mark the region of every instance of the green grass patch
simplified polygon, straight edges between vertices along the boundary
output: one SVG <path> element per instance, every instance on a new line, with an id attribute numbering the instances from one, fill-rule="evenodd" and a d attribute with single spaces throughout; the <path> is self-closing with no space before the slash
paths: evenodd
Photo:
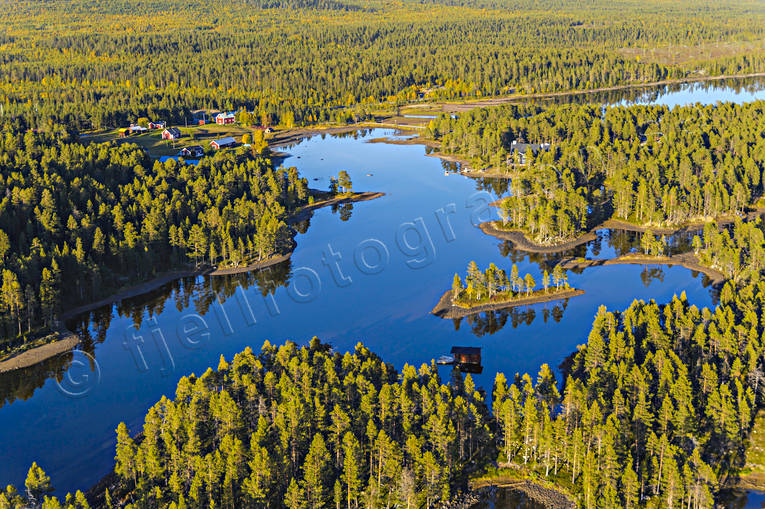
<path id="1" fill-rule="evenodd" d="M 753 427 L 749 437 L 746 453 L 746 459 L 745 464 L 749 474 L 765 474 L 765 411 L 761 410 L 756 415 Z"/>
<path id="2" fill-rule="evenodd" d="M 176 126 L 184 136 L 177 140 L 162 140 L 162 130 L 153 130 L 140 134 L 120 137 L 121 129 L 103 130 L 84 133 L 80 140 L 84 143 L 100 143 L 113 141 L 117 143 L 133 143 L 139 145 L 151 156 L 155 157 L 176 155 L 182 147 L 200 145 L 207 150 L 211 141 L 225 137 L 233 137 L 240 143 L 244 134 L 253 133 L 255 129 L 236 125 L 226 125 L 209 124 L 202 126 L 192 126 L 186 127 Z"/>
<path id="3" fill-rule="evenodd" d="M 58 332 L 51 332 L 47 330 L 39 330 L 14 338 L 10 338 L 5 340 L 0 343 L 0 361 L 2 361 L 31 349 L 53 342 L 59 339 L 60 335 Z"/>

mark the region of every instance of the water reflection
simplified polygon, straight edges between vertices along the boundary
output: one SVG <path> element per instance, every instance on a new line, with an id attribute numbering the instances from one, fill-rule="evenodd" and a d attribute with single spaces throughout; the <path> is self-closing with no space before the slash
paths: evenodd
<path id="1" fill-rule="evenodd" d="M 725 507 L 729 509 L 756 509 L 765 508 L 765 493 L 757 491 L 747 491 L 734 489 L 732 490 L 724 491 L 720 496 L 720 507 Z"/>
<path id="2" fill-rule="evenodd" d="M 330 207 L 333 214 L 339 213 L 339 219 L 344 222 L 349 220 L 352 216 L 353 207 L 353 203 L 347 202 L 349 203 L 338 204 L 334 204 Z"/>
<path id="3" fill-rule="evenodd" d="M 488 191 L 493 193 L 498 196 L 504 196 L 510 193 L 510 179 L 506 178 L 480 177 L 482 178 L 475 178 L 476 186 L 476 191 Z"/>
<path id="4" fill-rule="evenodd" d="M 520 98 L 519 101 L 560 104 L 583 104 L 592 103 L 615 104 L 666 104 L 671 105 L 692 102 L 713 103 L 719 100 L 732 100 L 737 96 L 749 96 L 744 100 L 753 100 L 761 96 L 765 85 L 765 77 L 752 77 L 750 78 L 740 78 L 682 83 L 594 92 L 549 97 L 529 100 Z"/>
<path id="5" fill-rule="evenodd" d="M 499 254 L 513 263 L 521 263 L 526 261 L 538 265 L 540 271 L 551 268 L 562 259 L 574 258 L 605 259 L 615 258 L 641 251 L 641 245 L 642 233 L 628 230 L 604 228 L 596 231 L 596 238 L 586 243 L 567 249 L 550 253 L 539 253 L 516 249 L 514 243 L 506 240 L 498 243 Z M 667 254 L 672 255 L 686 253 L 692 250 L 692 240 L 695 235 L 700 234 L 700 230 L 678 232 L 671 235 L 665 235 L 667 246 Z M 582 273 L 581 269 L 572 271 L 576 273 Z"/>
<path id="6" fill-rule="evenodd" d="M 554 304 L 545 303 L 540 310 L 538 305 L 513 307 L 513 308 L 476 313 L 465 317 L 453 319 L 455 331 L 459 331 L 464 320 L 465 324 L 476 337 L 481 337 L 487 335 L 492 335 L 501 330 L 509 323 L 513 329 L 523 325 L 528 327 L 540 316 L 544 324 L 552 320 L 555 324 L 560 322 L 567 307 L 569 299 L 565 299 Z"/>
<path id="7" fill-rule="evenodd" d="M 73 356 L 73 352 L 66 352 L 30 367 L 13 371 L 0 373 L 0 408 L 17 400 L 26 400 L 32 397 L 37 389 L 41 388 L 49 378 L 54 377 L 60 381 L 70 366 Z"/>
<path id="8" fill-rule="evenodd" d="M 104 307 L 79 316 L 68 322 L 67 326 L 82 339 L 77 349 L 89 354 L 89 358 L 95 358 L 97 345 L 104 342 L 113 319 L 117 317 L 130 317 L 135 328 L 139 330 L 146 319 L 161 315 L 168 303 L 173 303 L 178 312 L 193 308 L 197 314 L 204 316 L 210 311 L 210 307 L 217 302 L 223 303 L 235 295 L 237 288 L 256 287 L 262 296 L 273 295 L 279 287 L 285 287 L 289 284 L 292 265 L 290 259 L 262 270 L 222 276 L 209 276 L 201 278 L 183 278 L 172 282 L 147 294 L 121 301 L 116 305 L 114 315 L 110 306 Z M 0 374 L 0 408 L 17 400 L 27 400 L 52 377 L 61 382 L 72 362 L 73 353 L 68 351 L 30 367 Z"/>

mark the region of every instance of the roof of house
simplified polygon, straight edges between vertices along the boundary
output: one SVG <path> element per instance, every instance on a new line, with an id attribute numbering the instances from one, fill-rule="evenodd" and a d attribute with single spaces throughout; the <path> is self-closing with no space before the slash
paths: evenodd
<path id="1" fill-rule="evenodd" d="M 550 147 L 550 143 L 543 143 L 539 144 L 519 142 L 515 139 L 511 144 L 511 151 L 517 151 L 523 153 L 527 152 L 529 150 L 536 152 L 540 150 L 549 150 Z"/>
<path id="2" fill-rule="evenodd" d="M 174 136 L 180 136 L 181 134 L 181 132 L 179 128 L 174 127 L 170 127 L 170 128 L 165 129 L 165 131 Z"/>
<path id="3" fill-rule="evenodd" d="M 218 146 L 225 145 L 235 144 L 236 142 L 234 138 L 232 137 L 225 137 L 223 138 L 211 141 L 211 144 L 217 144 Z"/>
<path id="4" fill-rule="evenodd" d="M 475 355 L 480 355 L 481 351 L 481 347 L 471 347 L 453 346 L 451 350 L 451 354 Z"/>
<path id="5" fill-rule="evenodd" d="M 200 146 L 196 145 L 197 146 L 182 147 L 178 153 L 179 156 L 183 156 L 185 154 L 203 154 L 204 152 L 204 148 Z"/>
<path id="6" fill-rule="evenodd" d="M 235 117 L 235 113 L 233 112 L 222 112 L 217 115 L 216 118 L 220 117 L 225 118 L 231 118 Z"/>

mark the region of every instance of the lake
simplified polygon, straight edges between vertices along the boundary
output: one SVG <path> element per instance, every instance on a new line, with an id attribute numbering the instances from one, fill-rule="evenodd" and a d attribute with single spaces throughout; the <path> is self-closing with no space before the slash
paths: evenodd
<path id="1" fill-rule="evenodd" d="M 361 341 L 400 370 L 406 363 L 418 366 L 449 352 L 452 346 L 481 346 L 484 372 L 472 376 L 490 394 L 494 374 L 536 373 L 544 362 L 555 368 L 585 340 L 599 305 L 621 311 L 636 299 L 666 301 L 683 291 L 696 306 L 714 306 L 715 294 L 705 276 L 680 267 L 628 265 L 591 268 L 568 276 L 571 286 L 585 290 L 585 295 L 568 300 L 469 317 L 458 321 L 444 320 L 429 313 L 443 292 L 450 288 L 454 272 L 463 275 L 471 259 L 484 269 L 492 262 L 508 270 L 513 263 L 539 281 L 547 255 L 528 254 L 481 232 L 474 224 L 497 217 L 487 204 L 506 191 L 506 181 L 472 179 L 445 171 L 449 166 L 420 146 L 370 142 L 400 136 L 393 130 L 375 128 L 339 136 L 315 136 L 286 149 L 285 166 L 296 166 L 314 188 L 328 189 L 330 177 L 345 169 L 350 174 L 355 191 L 381 191 L 386 195 L 375 200 L 316 211 L 310 220 L 298 225 L 297 248 L 289 261 L 264 271 L 220 277 L 199 277 L 176 281 L 152 293 L 78 317 L 67 325 L 84 337 L 82 351 L 62 355 L 38 366 L 0 377 L 0 439 L 3 460 L 0 464 L 0 484 L 12 483 L 22 487 L 29 465 L 36 460 L 51 476 L 57 493 L 90 487 L 113 466 L 115 427 L 124 420 L 133 433 L 140 429 L 146 410 L 164 395 L 172 399 L 179 377 L 217 367 L 221 354 L 228 359 L 248 346 L 257 351 L 266 340 L 279 345 L 288 339 L 303 344 L 316 335 L 342 353 Z M 652 102 L 713 102 L 716 95 L 731 101 L 764 98 L 763 93 L 718 82 L 715 89 L 694 86 L 661 92 Z M 603 258 L 633 247 L 638 238 L 633 234 L 603 229 L 596 240 L 580 247 L 576 254 Z M 449 380 L 449 367 L 441 368 L 442 380 Z"/>

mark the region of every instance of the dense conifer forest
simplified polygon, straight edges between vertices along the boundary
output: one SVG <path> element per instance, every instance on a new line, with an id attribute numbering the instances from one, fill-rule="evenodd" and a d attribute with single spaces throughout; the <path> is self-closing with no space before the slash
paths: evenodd
<path id="1" fill-rule="evenodd" d="M 586 89 L 646 82 L 765 71 L 763 6 L 742 1 L 717 5 L 699 1 L 670 5 L 663 2 L 590 2 L 585 9 L 577 2 L 479 1 L 440 2 L 356 0 L 236 0 L 232 2 L 105 0 L 31 0 L 0 4 L 5 26 L 0 31 L 0 116 L 28 114 L 34 127 L 46 128 L 60 123 L 80 130 L 121 127 L 142 116 L 182 124 L 197 110 L 229 110 L 242 108 L 257 112 L 263 124 L 301 125 L 327 121 L 348 122 L 365 118 L 383 103 L 389 107 L 424 98 L 433 100 Z"/>
<path id="2" fill-rule="evenodd" d="M 62 309 L 103 298 L 129 282 L 143 281 L 172 268 L 205 265 L 235 266 L 249 260 L 259 260 L 290 247 L 293 239 L 285 221 L 289 213 L 310 200 L 306 179 L 300 178 L 295 168 L 277 170 L 269 159 L 243 150 L 220 153 L 193 166 L 172 160 L 162 163 L 152 160 L 140 147 L 130 144 L 80 144 L 65 131 L 36 131 L 25 128 L 22 120 L 3 126 L 0 151 L 4 177 L 0 183 L 0 254 L 2 261 L 2 325 L 5 338 L 19 338 L 41 327 L 51 327 Z M 11 349 L 18 341 L 13 339 L 4 346 Z"/>
<path id="3" fill-rule="evenodd" d="M 247 350 L 201 375 L 182 377 L 172 399 L 164 397 L 149 410 L 138 435 L 119 424 L 114 473 L 98 493 L 50 497 L 55 483 L 34 463 L 24 486 L 0 491 L 0 509 L 116 507 L 431 508 L 456 502 L 473 476 L 505 472 L 552 481 L 581 507 L 711 507 L 719 491 L 740 472 L 755 413 L 763 406 L 765 314 L 765 225 L 750 216 L 763 194 L 765 102 L 681 106 L 509 105 L 438 117 L 425 134 L 441 143 L 441 151 L 461 155 L 511 176 L 511 195 L 500 203 L 504 228 L 522 230 L 541 245 L 569 240 L 609 217 L 657 229 L 708 223 L 691 244 L 699 260 L 727 276 L 714 309 L 698 309 L 682 295 L 667 303 L 635 301 L 626 311 L 599 309 L 588 337 L 563 367 L 564 381 L 545 363 L 537 374 L 497 374 L 490 399 L 456 369 L 444 384 L 434 364 L 396 370 L 362 345 L 342 354 L 316 339 L 301 347 L 293 343 Z M 352 123 L 409 103 L 567 91 L 765 71 L 765 11 L 758 2 L 590 2 L 471 0 L 381 2 L 376 0 L 234 0 L 230 2 L 155 0 L 21 0 L 1 4 L 0 53 L 0 318 L 0 354 L 57 323 L 61 310 L 106 296 L 118 288 L 179 267 L 232 266 L 269 257 L 292 244 L 287 218 L 311 200 L 308 184 L 294 168 L 280 169 L 256 150 L 229 150 L 204 159 L 197 165 L 155 161 L 136 144 L 88 143 L 89 131 L 122 127 L 141 118 L 184 124 L 200 111 L 241 110 L 255 112 L 254 125 L 291 127 L 323 123 Z M 558 266 L 538 280 L 491 266 L 484 273 L 471 263 L 465 284 L 456 276 L 452 289 L 473 299 L 563 285 L 566 277 Z M 479 334 L 502 326 L 509 315 L 466 321 Z M 646 234 L 645 252 L 664 254 L 666 244 Z M 546 145 L 519 153 L 512 142 Z M 350 188 L 346 173 L 332 187 Z"/>
<path id="4" fill-rule="evenodd" d="M 496 376 L 491 401 L 492 413 L 470 378 L 455 371 L 448 386 L 441 383 L 434 366 L 405 367 L 400 374 L 361 345 L 343 356 L 315 339 L 305 348 L 289 343 L 277 348 L 266 343 L 258 356 L 248 349 L 229 362 L 222 358 L 216 370 L 180 379 L 174 400 L 164 398 L 148 411 L 142 433 L 133 439 L 123 424 L 117 428 L 116 481 L 97 498 L 105 508 L 128 502 L 128 507 L 209 507 L 211 500 L 224 507 L 432 507 L 461 493 L 468 475 L 478 473 L 492 462 L 552 480 L 574 496 L 582 507 L 711 507 L 716 492 L 742 467 L 744 446 L 762 397 L 765 373 L 763 363 L 763 282 L 744 285 L 725 284 L 716 309 L 699 309 L 681 296 L 664 305 L 638 300 L 622 313 L 599 309 L 586 343 L 573 356 L 561 391 L 551 368 L 544 364 L 535 379 L 529 375 Z M 25 498 L 43 499 L 51 480 L 34 464 L 27 480 L 27 498 L 10 486 L 0 497 L 3 507 L 25 507 Z M 66 507 L 88 507 L 80 493 Z M 48 497 L 42 507 L 61 508 L 58 500 Z"/>
<path id="5" fill-rule="evenodd" d="M 346 507 L 433 507 L 461 495 L 470 474 L 480 470 L 496 455 L 492 421 L 482 394 L 478 392 L 471 378 L 455 372 L 449 385 L 441 382 L 435 365 L 407 366 L 399 373 L 359 343 L 354 352 L 339 354 L 315 338 L 304 348 L 289 342 L 277 348 L 266 343 L 258 355 L 248 349 L 227 362 L 222 357 L 217 370 L 180 379 L 174 400 L 163 399 L 149 410 L 140 437 L 132 439 L 123 423 L 117 428 L 116 471 L 118 482 L 101 501 L 109 508 L 125 503 L 125 507 L 286 507 L 293 508 Z M 23 507 L 23 500 L 10 489 L 0 496 L 0 507 Z M 40 502 L 45 488 L 30 490 Z M 62 506 L 50 499 L 42 506 L 48 509 Z"/>
<path id="6" fill-rule="evenodd" d="M 672 108 L 657 105 L 604 107 L 597 105 L 576 105 L 544 106 L 523 104 L 479 109 L 453 117 L 446 114 L 430 123 L 427 134 L 441 141 L 442 152 L 461 154 L 477 162 L 491 165 L 511 178 L 511 195 L 500 202 L 504 227 L 520 229 L 540 244 L 554 244 L 571 238 L 611 217 L 646 226 L 673 227 L 719 219 L 741 217 L 762 195 L 765 164 L 764 112 L 765 102 L 758 101 L 744 104 L 723 103 L 706 106 L 697 104 Z"/>
<path id="7" fill-rule="evenodd" d="M 500 459 L 536 472 L 577 494 L 581 507 L 713 507 L 713 494 L 743 466 L 744 449 L 757 407 L 762 404 L 763 352 L 761 315 L 763 282 L 736 289 L 731 282 L 722 290 L 720 306 L 713 310 L 696 308 L 681 295 L 665 305 L 636 301 L 624 312 L 613 313 L 600 308 L 586 343 L 575 355 L 561 394 L 543 372 L 536 381 L 526 375 L 510 381 L 501 373 L 496 378 L 492 403 L 496 420 L 502 430 L 503 450 Z"/>

